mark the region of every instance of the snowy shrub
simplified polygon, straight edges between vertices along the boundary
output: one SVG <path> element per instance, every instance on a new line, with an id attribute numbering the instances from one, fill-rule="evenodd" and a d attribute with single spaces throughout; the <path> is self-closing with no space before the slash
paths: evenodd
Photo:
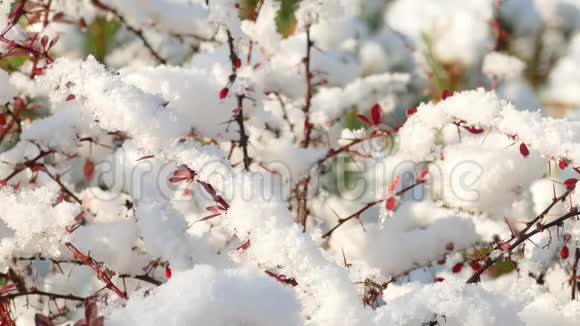
<path id="1" fill-rule="evenodd" d="M 580 171 L 580 133 L 578 87 L 580 79 L 580 2 L 569 0 L 439 0 L 0 0 L 0 325 L 334 325 L 576 325 L 580 317 L 579 286 L 580 234 L 577 182 Z"/>

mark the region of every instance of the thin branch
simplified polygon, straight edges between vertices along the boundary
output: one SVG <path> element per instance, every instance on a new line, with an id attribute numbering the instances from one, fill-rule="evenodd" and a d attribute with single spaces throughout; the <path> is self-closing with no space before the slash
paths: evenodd
<path id="1" fill-rule="evenodd" d="M 77 296 L 70 294 L 61 294 L 49 292 L 42 291 L 35 288 L 31 288 L 31 289 L 23 292 L 19 292 L 0 296 L 0 300 L 5 299 L 9 299 L 7 300 L 13 299 L 17 297 L 32 295 L 45 296 L 51 299 L 62 299 L 74 301 L 83 301 L 87 298 Z"/>
<path id="2" fill-rule="evenodd" d="M 306 56 L 302 59 L 305 67 L 305 80 L 306 84 L 305 103 L 303 109 L 305 121 L 304 124 L 304 138 L 301 143 L 301 147 L 306 148 L 309 146 L 311 139 L 312 125 L 310 121 L 310 113 L 311 103 L 313 92 L 312 78 L 311 65 L 311 51 L 314 43 L 311 39 L 310 26 L 306 26 Z"/>
<path id="3" fill-rule="evenodd" d="M 82 205 L 82 202 L 80 198 L 79 198 L 61 182 L 60 177 L 61 176 L 56 175 L 56 176 L 51 173 L 46 169 L 43 170 L 52 180 L 58 184 L 62 191 L 72 198 L 76 202 L 80 205 Z"/>
<path id="4" fill-rule="evenodd" d="M 385 201 L 385 199 L 382 199 L 368 203 L 360 209 L 354 213 L 347 217 L 339 219 L 338 223 L 332 228 L 323 235 L 322 238 L 326 238 L 331 236 L 333 232 L 345 223 L 354 218 L 360 218 L 363 213 L 372 207 L 376 205 Z M 425 180 L 420 180 L 415 183 L 402 189 L 393 195 L 396 196 L 400 196 L 405 193 L 411 190 L 421 184 L 425 183 Z"/>
<path id="5" fill-rule="evenodd" d="M 563 195 L 557 198 L 553 199 L 553 202 L 539 215 L 527 224 L 526 228 L 515 235 L 512 235 L 508 241 L 504 242 L 504 245 L 514 241 L 507 249 L 503 250 L 509 255 L 520 245 L 535 235 L 554 226 L 560 226 L 566 220 L 572 217 L 580 215 L 580 212 L 575 208 L 571 209 L 568 213 L 547 224 L 542 224 L 540 220 L 541 220 L 558 201 L 563 201 L 570 194 L 574 187 L 570 187 Z M 491 254 L 496 251 L 491 249 L 484 257 L 485 264 L 470 277 L 465 283 L 474 283 L 479 282 L 483 273 L 506 255 L 504 254 L 491 258 Z M 533 225 L 535 228 L 531 229 Z"/>
<path id="6" fill-rule="evenodd" d="M 152 55 L 159 63 L 163 64 L 167 64 L 167 60 L 160 55 L 153 47 L 149 41 L 146 38 L 143 31 L 129 24 L 125 17 L 121 14 L 115 9 L 102 3 L 100 0 L 91 0 L 93 5 L 100 9 L 108 12 L 115 16 L 123 25 L 137 36 L 142 41 L 144 45 Z"/>
<path id="7" fill-rule="evenodd" d="M 237 95 L 237 106 L 238 104 L 237 112 L 234 117 L 234 119 L 237 123 L 239 128 L 239 132 L 240 136 L 238 142 L 239 147 L 241 147 L 243 153 L 243 157 L 244 169 L 249 172 L 249 167 L 251 163 L 251 159 L 248 153 L 248 144 L 249 136 L 247 135 L 244 123 L 243 108 L 243 103 L 244 95 Z"/>
<path id="8" fill-rule="evenodd" d="M 575 255 L 574 262 L 572 268 L 571 289 L 571 299 L 574 300 L 576 299 L 576 293 L 578 284 L 577 275 L 578 270 L 577 272 L 578 265 L 580 258 L 580 248 L 576 247 L 575 251 Z"/>

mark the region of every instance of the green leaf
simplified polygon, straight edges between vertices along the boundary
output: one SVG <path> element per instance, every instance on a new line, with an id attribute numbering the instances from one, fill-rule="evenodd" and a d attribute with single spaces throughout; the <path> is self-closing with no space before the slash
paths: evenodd
<path id="1" fill-rule="evenodd" d="M 112 20 L 108 20 L 100 15 L 88 26 L 85 35 L 85 39 L 84 54 L 87 55 L 92 54 L 99 62 L 104 62 L 105 57 L 117 46 L 115 37 L 120 25 L 118 21 Z"/>
<path id="2" fill-rule="evenodd" d="M 356 129 L 364 128 L 365 126 L 357 117 L 357 111 L 352 111 L 350 112 L 346 112 L 343 116 L 343 125 L 345 129 L 358 130 Z"/>
<path id="3" fill-rule="evenodd" d="M 286 38 L 294 33 L 296 28 L 296 23 L 295 12 L 297 8 L 298 0 L 281 0 L 281 5 L 276 17 L 276 21 L 278 32 Z"/>
<path id="4" fill-rule="evenodd" d="M 19 68 L 28 60 L 27 56 L 10 56 L 8 57 L 4 57 L 0 59 L 0 68 L 10 73 L 19 70 Z"/>

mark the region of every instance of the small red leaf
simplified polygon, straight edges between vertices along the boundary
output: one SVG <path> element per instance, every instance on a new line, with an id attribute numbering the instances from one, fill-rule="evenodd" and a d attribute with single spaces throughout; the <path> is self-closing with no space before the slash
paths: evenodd
<path id="1" fill-rule="evenodd" d="M 209 220 L 218 216 L 222 214 L 220 213 L 215 213 L 217 214 L 212 214 L 208 216 L 202 218 L 196 221 L 196 222 L 200 222 Z"/>
<path id="2" fill-rule="evenodd" d="M 275 279 L 279 282 L 285 284 L 290 285 L 294 287 L 298 285 L 297 281 L 292 277 L 288 277 L 284 275 L 280 274 L 277 274 L 269 271 L 265 271 L 266 274 Z"/>
<path id="3" fill-rule="evenodd" d="M 503 250 L 501 251 L 506 251 L 508 250 L 510 246 L 509 242 L 504 242 L 506 243 L 502 243 L 498 244 L 498 249 Z"/>
<path id="4" fill-rule="evenodd" d="M 210 184 L 200 180 L 197 180 L 197 181 L 205 190 L 205 191 L 213 197 L 217 196 L 216 195 L 216 192 L 214 188 Z"/>
<path id="5" fill-rule="evenodd" d="M 575 178 L 568 178 L 570 179 L 566 179 L 563 184 L 568 188 L 576 187 L 575 186 L 579 180 Z"/>
<path id="6" fill-rule="evenodd" d="M 168 279 L 172 277 L 172 271 L 169 264 L 167 266 L 166 264 L 165 271 L 165 275 L 167 279 L 168 277 Z"/>
<path id="7" fill-rule="evenodd" d="M 230 207 L 228 203 L 220 196 L 217 196 L 215 199 L 218 204 L 220 204 L 222 208 L 220 209 L 225 210 L 226 210 Z"/>
<path id="8" fill-rule="evenodd" d="M 222 89 L 221 90 L 219 93 L 219 98 L 222 99 L 226 98 L 229 92 L 229 89 L 226 87 Z"/>
<path id="9" fill-rule="evenodd" d="M 364 123 L 371 127 L 373 126 L 372 122 L 366 117 L 363 115 L 358 114 L 357 117 L 360 120 Z"/>
<path id="10" fill-rule="evenodd" d="M 408 109 L 407 112 L 407 116 L 410 116 L 416 113 L 417 112 L 417 108 L 410 108 L 412 109 Z"/>
<path id="11" fill-rule="evenodd" d="M 63 19 L 64 17 L 64 13 L 62 12 L 57 12 L 57 14 L 56 12 L 52 18 L 53 21 L 58 21 Z"/>
<path id="12" fill-rule="evenodd" d="M 60 37 L 60 35 L 58 35 L 54 38 L 53 38 L 49 44 L 47 51 L 48 50 L 50 50 L 58 41 Z"/>
<path id="13" fill-rule="evenodd" d="M 32 70 L 32 75 L 37 76 L 35 75 L 40 75 L 44 74 L 44 68 L 34 67 Z"/>
<path id="14" fill-rule="evenodd" d="M 441 99 L 444 100 L 452 96 L 452 92 L 449 90 L 446 89 L 442 92 Z"/>
<path id="15" fill-rule="evenodd" d="M 46 35 L 42 37 L 40 41 L 41 44 L 43 49 L 46 49 L 47 45 L 48 45 L 49 37 Z"/>
<path id="16" fill-rule="evenodd" d="M 5 180 L 0 180 L 0 189 L 6 187 L 7 185 L 7 181 Z"/>
<path id="17" fill-rule="evenodd" d="M 89 159 L 86 159 L 83 169 L 83 173 L 87 181 L 91 180 L 94 174 L 95 167 L 93 161 Z"/>
<path id="18" fill-rule="evenodd" d="M 453 266 L 452 271 L 454 273 L 459 273 L 462 269 L 464 265 L 463 263 L 457 263 Z"/>
<path id="19" fill-rule="evenodd" d="M 388 187 L 387 190 L 389 193 L 394 191 L 396 189 L 400 182 L 400 176 L 396 176 L 391 182 Z"/>
<path id="20" fill-rule="evenodd" d="M 209 211 L 212 213 L 219 213 L 221 209 L 221 206 L 216 205 L 214 206 L 210 206 L 205 209 Z"/>
<path id="21" fill-rule="evenodd" d="M 484 130 L 485 129 L 475 127 L 473 126 L 463 126 L 463 128 L 467 130 L 469 132 L 473 134 L 479 134 L 483 132 Z"/>
<path id="22" fill-rule="evenodd" d="M 396 198 L 394 197 L 389 197 L 386 201 L 386 209 L 389 211 L 393 211 L 395 208 L 397 204 Z"/>
<path id="23" fill-rule="evenodd" d="M 525 143 L 521 143 L 519 148 L 520 152 L 523 157 L 527 157 L 529 156 L 529 152 L 528 148 Z"/>
<path id="24" fill-rule="evenodd" d="M 239 251 L 244 251 L 248 249 L 249 248 L 251 243 L 250 240 L 251 239 L 248 239 L 237 248 L 235 249 Z"/>
<path id="25" fill-rule="evenodd" d="M 372 121 L 373 126 L 378 126 L 382 120 L 384 115 L 384 114 L 383 110 L 379 104 L 376 104 L 371 108 L 370 113 L 370 114 Z"/>
<path id="26" fill-rule="evenodd" d="M 69 225 L 65 227 L 65 229 L 68 233 L 72 233 L 73 232 L 81 226 L 81 223 L 75 223 L 70 225 Z"/>
<path id="27" fill-rule="evenodd" d="M 137 161 L 138 161 L 154 158 L 155 156 L 153 155 L 145 155 L 147 156 L 143 156 L 136 160 Z"/>
<path id="28" fill-rule="evenodd" d="M 559 168 L 563 170 L 567 168 L 568 167 L 568 163 L 567 160 L 563 159 L 560 159 L 558 163 Z"/>
<path id="29" fill-rule="evenodd" d="M 567 259 L 569 256 L 569 249 L 565 244 L 561 249 L 560 254 L 560 258 L 563 259 Z"/>
<path id="30" fill-rule="evenodd" d="M 429 172 L 429 168 L 426 166 L 420 171 L 416 178 L 417 183 L 418 182 L 420 182 L 424 181 L 425 178 Z"/>
<path id="31" fill-rule="evenodd" d="M 81 211 L 81 212 L 74 217 L 74 220 L 79 223 L 84 221 L 84 212 Z"/>

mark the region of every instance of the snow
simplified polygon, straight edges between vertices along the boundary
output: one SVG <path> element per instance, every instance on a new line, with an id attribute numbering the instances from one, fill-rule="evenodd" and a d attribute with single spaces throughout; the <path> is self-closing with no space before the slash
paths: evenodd
<path id="1" fill-rule="evenodd" d="M 94 296 L 105 324 L 358 326 L 363 325 L 574 325 L 580 316 L 578 299 L 572 300 L 570 283 L 580 232 L 576 217 L 544 230 L 550 223 L 578 210 L 579 193 L 571 188 L 580 170 L 580 136 L 578 87 L 580 3 L 574 0 L 501 1 L 499 8 L 490 0 L 300 1 L 291 18 L 277 15 L 289 3 L 266 0 L 253 13 L 249 2 L 233 0 L 101 0 L 110 10 L 93 1 L 52 0 L 46 21 L 21 22 L 0 37 L 3 53 L 12 40 L 29 53 L 21 67 L 3 56 L 0 63 L 0 273 L 18 287 L 1 295 L 10 301 L 9 316 L 18 325 L 34 325 L 36 313 L 54 317 L 54 324 L 72 324 L 86 318 L 81 297 Z M 87 27 L 99 15 L 120 25 L 110 36 L 113 47 L 96 56 L 86 53 Z M 36 35 L 61 38 L 45 61 Z M 465 282 L 490 260 L 496 261 L 475 284 Z M 0 25 L 5 25 L 11 8 L 9 1 L 0 2 Z M 71 245 L 89 258 L 75 261 Z M 128 301 L 113 292 L 114 285 L 127 295 Z M 505 245 L 521 242 L 514 250 L 505 250 Z M 8 316 L 0 314 L 0 323 L 7 323 Z"/>
<path id="2" fill-rule="evenodd" d="M 519 59 L 515 57 L 507 55 L 497 52 L 491 52 L 485 56 L 482 69 L 484 73 L 488 76 L 493 78 L 504 79 L 511 79 L 520 76 L 526 65 Z"/>
<path id="3" fill-rule="evenodd" d="M 274 324 L 288 326 L 300 325 L 302 321 L 299 311 L 299 305 L 297 299 L 291 290 L 277 285 L 275 280 L 253 272 L 236 269 L 217 270 L 213 267 L 206 265 L 199 265 L 189 271 L 175 273 L 171 279 L 148 296 L 144 298 L 131 299 L 125 308 L 112 311 L 110 315 L 105 322 L 111 325 L 124 325 L 138 323 L 146 325 L 157 325 L 161 323 L 168 325 L 200 324 L 211 325 L 270 325 Z M 273 296 L 277 300 L 270 300 Z"/>

